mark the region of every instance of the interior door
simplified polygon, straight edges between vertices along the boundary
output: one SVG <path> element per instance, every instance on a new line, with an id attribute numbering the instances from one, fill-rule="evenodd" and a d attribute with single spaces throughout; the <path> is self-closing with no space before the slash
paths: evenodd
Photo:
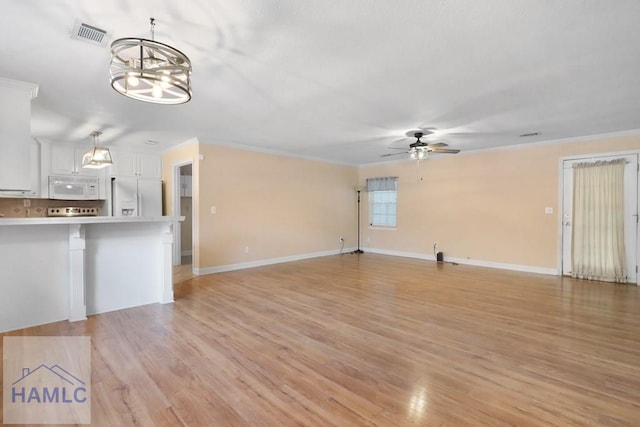
<path id="1" fill-rule="evenodd" d="M 627 273 L 627 282 L 638 284 L 638 273 L 637 269 L 638 259 L 638 154 L 632 154 L 628 155 L 606 155 L 594 157 L 567 160 L 563 161 L 562 210 L 562 275 L 571 275 L 572 265 L 571 251 L 572 233 L 573 181 L 573 172 L 572 167 L 574 163 L 612 160 L 618 158 L 626 158 L 624 182 L 625 200 L 624 224 L 626 265 Z"/>

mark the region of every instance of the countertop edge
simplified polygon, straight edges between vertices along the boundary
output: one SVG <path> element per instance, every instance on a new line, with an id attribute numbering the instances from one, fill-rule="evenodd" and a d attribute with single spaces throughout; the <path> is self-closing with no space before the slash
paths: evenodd
<path id="1" fill-rule="evenodd" d="M 184 221 L 185 217 L 181 216 L 140 217 L 116 217 L 98 216 L 96 217 L 48 217 L 26 218 L 0 218 L 0 226 L 33 225 L 42 225 L 87 224 L 127 223 L 169 222 Z"/>

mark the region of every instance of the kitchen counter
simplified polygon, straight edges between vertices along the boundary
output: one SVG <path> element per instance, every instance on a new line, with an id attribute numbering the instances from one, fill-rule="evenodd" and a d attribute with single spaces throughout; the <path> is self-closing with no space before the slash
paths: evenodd
<path id="1" fill-rule="evenodd" d="M 173 302 L 172 259 L 173 227 L 185 217 L 100 217 L 58 217 L 0 218 L 0 290 L 3 296 L 0 300 L 0 332 L 9 331 L 63 320 L 82 321 L 86 316 L 148 304 Z"/>
<path id="2" fill-rule="evenodd" d="M 184 217 L 170 217 L 166 216 L 158 217 L 141 217 L 133 216 L 127 217 L 96 216 L 92 217 L 39 217 L 7 218 L 0 217 L 0 226 L 7 225 L 37 225 L 80 224 L 115 223 L 137 223 L 160 222 L 172 222 L 184 220 Z"/>

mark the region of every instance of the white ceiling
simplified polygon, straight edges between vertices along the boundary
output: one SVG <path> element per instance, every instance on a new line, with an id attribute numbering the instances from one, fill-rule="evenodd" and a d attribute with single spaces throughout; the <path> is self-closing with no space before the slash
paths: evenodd
<path id="1" fill-rule="evenodd" d="M 0 0 L 0 76 L 40 84 L 39 96 L 33 103 L 32 135 L 43 141 L 90 141 L 90 131 L 103 130 L 103 145 L 142 147 L 147 140 L 158 141 L 160 150 L 193 138 L 212 144 L 237 145 L 348 164 L 379 162 L 390 146 L 402 147 L 412 141 L 402 139 L 406 131 L 417 128 L 435 128 L 429 141 L 441 141 L 464 151 L 598 134 L 640 129 L 640 0 L 401 0 L 232 0 L 138 0 L 134 1 L 56 0 Z M 108 84 L 109 43 L 118 37 L 149 36 L 149 17 L 156 18 L 156 40 L 173 45 L 192 58 L 193 101 L 177 106 L 147 104 L 118 95 Z M 76 20 L 107 30 L 112 36 L 105 47 L 70 38 Z M 520 134 L 538 131 L 541 135 L 522 139 Z"/>

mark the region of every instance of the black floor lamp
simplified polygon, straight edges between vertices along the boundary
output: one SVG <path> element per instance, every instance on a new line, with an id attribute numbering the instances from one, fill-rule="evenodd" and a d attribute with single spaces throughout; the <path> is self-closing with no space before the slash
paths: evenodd
<path id="1" fill-rule="evenodd" d="M 361 200 L 360 196 L 362 189 L 362 187 L 356 187 L 357 197 L 357 250 L 356 250 L 351 253 L 358 254 L 364 253 L 360 248 L 360 206 Z"/>

